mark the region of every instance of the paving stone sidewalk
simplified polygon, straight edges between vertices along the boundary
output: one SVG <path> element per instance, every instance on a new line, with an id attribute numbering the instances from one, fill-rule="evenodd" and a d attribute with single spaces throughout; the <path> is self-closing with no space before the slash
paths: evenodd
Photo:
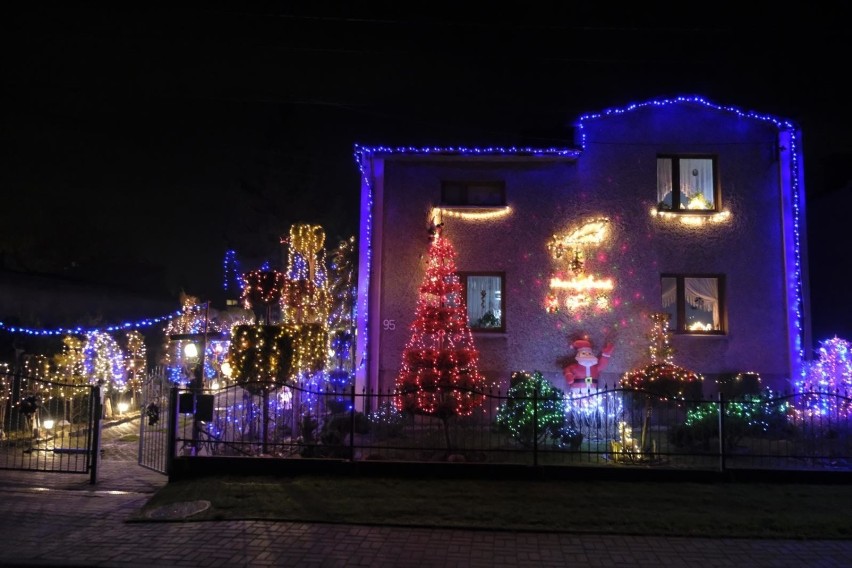
<path id="1" fill-rule="evenodd" d="M 167 480 L 160 474 L 136 465 L 135 444 L 116 441 L 124 430 L 130 431 L 139 424 L 131 422 L 106 434 L 98 484 L 91 485 L 87 475 L 0 471 L 0 566 L 195 567 L 275 566 L 468 567 L 525 566 L 543 567 L 588 566 L 801 567 L 847 567 L 852 565 L 852 541 L 837 541 L 742 539 L 715 539 L 467 530 L 262 521 L 162 522 L 127 522 Z"/>

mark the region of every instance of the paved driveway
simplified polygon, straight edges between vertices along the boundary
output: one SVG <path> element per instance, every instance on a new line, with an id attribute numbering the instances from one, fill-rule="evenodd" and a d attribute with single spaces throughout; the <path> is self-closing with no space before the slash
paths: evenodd
<path id="1" fill-rule="evenodd" d="M 127 522 L 167 480 L 164 476 L 136 465 L 136 443 L 120 441 L 122 437 L 138 431 L 138 420 L 106 429 L 102 446 L 104 453 L 98 484 L 90 485 L 88 475 L 0 471 L 0 566 L 18 566 L 191 567 L 276 566 L 467 567 L 522 566 L 547 567 L 586 566 L 801 567 L 850 567 L 852 541 L 753 540 L 493 531 L 260 521 L 166 522 Z"/>

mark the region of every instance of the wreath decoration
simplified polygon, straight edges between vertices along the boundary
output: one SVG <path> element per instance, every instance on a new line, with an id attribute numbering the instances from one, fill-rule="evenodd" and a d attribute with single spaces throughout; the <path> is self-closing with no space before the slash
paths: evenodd
<path id="1" fill-rule="evenodd" d="M 27 417 L 31 417 L 38 409 L 41 405 L 41 398 L 36 395 L 31 395 L 22 399 L 19 403 L 20 409 Z"/>
<path id="2" fill-rule="evenodd" d="M 146 415 L 148 419 L 148 425 L 152 426 L 157 424 L 159 420 L 160 410 L 157 404 L 152 402 L 146 406 Z"/>

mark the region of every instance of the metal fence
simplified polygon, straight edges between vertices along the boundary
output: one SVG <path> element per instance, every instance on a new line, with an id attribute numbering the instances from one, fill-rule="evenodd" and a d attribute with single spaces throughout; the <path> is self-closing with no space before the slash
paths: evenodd
<path id="1" fill-rule="evenodd" d="M 169 440 L 169 417 L 172 413 L 170 399 L 173 390 L 172 384 L 167 378 L 162 367 L 156 367 L 149 372 L 140 389 L 139 399 L 140 425 L 140 435 L 138 461 L 139 465 L 164 474 L 168 474 Z"/>
<path id="2" fill-rule="evenodd" d="M 781 395 L 759 394 L 729 399 L 675 400 L 642 390 L 616 389 L 559 398 L 533 396 L 521 397 L 498 392 L 476 393 L 482 403 L 468 416 L 437 417 L 398 411 L 393 392 L 336 393 L 297 385 L 280 386 L 258 383 L 215 390 L 174 390 L 173 455 L 191 457 L 238 457 L 321 458 L 423 462 L 453 462 L 568 466 L 603 465 L 709 470 L 752 469 L 820 470 L 852 470 L 852 432 L 849 415 L 852 401 L 844 392 L 809 392 Z"/>
<path id="3" fill-rule="evenodd" d="M 48 471 L 67 473 L 89 473 L 94 484 L 96 479 L 102 407 L 99 386 L 64 383 L 29 377 L 18 372 L 0 372 L 0 469 Z"/>

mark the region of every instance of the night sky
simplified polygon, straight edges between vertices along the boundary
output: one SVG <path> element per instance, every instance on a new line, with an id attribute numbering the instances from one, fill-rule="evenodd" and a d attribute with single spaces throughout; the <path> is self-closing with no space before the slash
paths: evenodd
<path id="1" fill-rule="evenodd" d="M 802 128 L 805 158 L 814 338 L 852 337 L 852 301 L 844 297 L 850 240 L 842 230 L 852 199 L 852 121 L 844 76 L 849 54 L 844 15 L 819 6 L 786 4 L 783 14 L 735 15 L 718 6 L 672 10 L 638 4 L 617 8 L 555 2 L 563 11 L 538 9 L 528 2 L 509 12 L 441 13 L 434 4 L 419 14 L 401 11 L 264 3 L 262 9 L 245 8 L 244 3 L 180 2 L 160 12 L 148 4 L 110 9 L 85 3 L 8 8 L 2 19 L 3 71 L 0 75 L 2 140 L 0 247 L 3 269 L 63 275 L 176 298 L 180 289 L 205 298 L 221 289 L 223 253 L 233 247 L 247 270 L 283 258 L 278 240 L 295 223 L 322 224 L 331 243 L 358 233 L 359 175 L 353 159 L 353 144 L 400 146 L 573 146 L 572 123 L 582 114 L 657 98 L 699 94 L 714 103 L 790 119 Z"/>

